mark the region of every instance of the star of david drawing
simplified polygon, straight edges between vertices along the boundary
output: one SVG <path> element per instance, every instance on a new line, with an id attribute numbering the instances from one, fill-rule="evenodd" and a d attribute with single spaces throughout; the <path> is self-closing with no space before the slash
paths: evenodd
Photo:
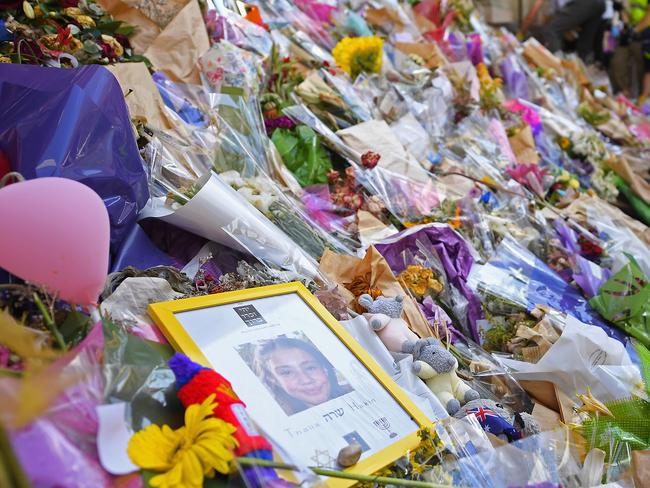
<path id="1" fill-rule="evenodd" d="M 313 452 L 315 453 L 310 459 L 314 462 L 316 467 L 322 467 L 324 468 L 332 466 L 335 460 L 336 459 L 332 458 L 328 450 L 321 450 L 317 449 Z"/>

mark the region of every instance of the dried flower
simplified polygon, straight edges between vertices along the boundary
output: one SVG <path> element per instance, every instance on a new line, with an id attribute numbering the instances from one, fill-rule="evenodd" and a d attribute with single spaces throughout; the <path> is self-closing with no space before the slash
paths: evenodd
<path id="1" fill-rule="evenodd" d="M 336 183 L 339 179 L 340 175 L 339 171 L 333 169 L 328 172 L 327 176 L 329 184 L 332 185 Z"/>
<path id="2" fill-rule="evenodd" d="M 576 395 L 583 404 L 577 411 L 580 412 L 598 413 L 606 416 L 615 417 L 612 413 L 604 404 L 594 397 L 589 387 L 587 387 L 587 394 L 578 394 Z"/>
<path id="3" fill-rule="evenodd" d="M 403 272 L 399 274 L 398 279 L 403 286 L 412 292 L 418 297 L 420 297 L 430 293 L 439 294 L 443 289 L 443 284 L 437 280 L 433 270 L 419 265 L 409 265 Z"/>
<path id="4" fill-rule="evenodd" d="M 354 296 L 356 298 L 366 293 L 370 295 L 373 299 L 383 295 L 382 291 L 371 286 L 371 272 L 365 273 L 367 274 L 356 276 L 350 283 L 343 283 L 344 287 L 350 291 Z M 366 311 L 355 300 L 353 304 L 353 309 L 358 313 L 362 313 Z"/>
<path id="5" fill-rule="evenodd" d="M 80 8 L 74 7 L 63 8 L 63 14 L 71 18 L 83 27 L 86 28 L 92 28 L 96 27 L 96 22 L 89 16 L 84 14 Z"/>
<path id="6" fill-rule="evenodd" d="M 370 151 L 366 151 L 361 157 L 361 162 L 363 167 L 367 169 L 374 169 L 377 165 L 381 157 L 380 154 Z"/>

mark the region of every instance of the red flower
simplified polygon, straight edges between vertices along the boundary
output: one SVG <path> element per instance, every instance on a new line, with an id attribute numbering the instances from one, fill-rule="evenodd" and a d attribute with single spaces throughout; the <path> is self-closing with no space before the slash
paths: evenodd
<path id="1" fill-rule="evenodd" d="M 57 25 L 56 27 L 57 31 L 57 40 L 58 44 L 66 46 L 67 45 L 71 42 L 71 31 L 69 26 L 65 28 L 61 28 L 61 27 Z"/>
<path id="2" fill-rule="evenodd" d="M 33 64 L 39 64 L 45 57 L 43 48 L 37 41 L 24 38 L 16 39 L 15 45 L 16 47 L 16 53 L 20 55 L 20 57 L 24 63 Z"/>
<path id="3" fill-rule="evenodd" d="M 130 43 L 128 37 L 123 34 L 115 33 L 114 32 L 113 37 L 126 49 L 131 48 Z"/>
<path id="4" fill-rule="evenodd" d="M 99 45 L 102 51 L 102 56 L 107 58 L 110 59 L 115 59 L 118 57 L 117 56 L 113 48 L 113 47 L 108 44 L 103 42 L 99 42 Z"/>
<path id="5" fill-rule="evenodd" d="M 361 162 L 364 168 L 368 169 L 372 169 L 376 167 L 381 157 L 378 153 L 375 153 L 371 151 L 368 151 L 361 156 Z"/>

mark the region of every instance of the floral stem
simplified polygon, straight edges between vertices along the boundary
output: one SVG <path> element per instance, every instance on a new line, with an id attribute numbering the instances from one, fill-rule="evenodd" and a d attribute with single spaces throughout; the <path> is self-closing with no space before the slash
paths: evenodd
<path id="1" fill-rule="evenodd" d="M 40 298 L 37 293 L 33 293 L 33 297 L 34 301 L 43 317 L 43 319 L 53 335 L 59 346 L 64 352 L 67 352 L 67 346 L 62 336 L 58 330 L 54 321 Z"/>
<path id="2" fill-rule="evenodd" d="M 441 485 L 423 481 L 409 480 L 389 477 L 358 474 L 316 467 L 308 467 L 317 475 L 343 479 L 349 479 L 364 482 L 376 483 L 382 485 L 390 485 L 419 488 L 449 488 L 448 485 Z M 299 471 L 299 468 L 293 465 L 271 461 L 260 459 L 239 457 L 235 459 L 239 464 L 266 467 L 283 470 Z"/>

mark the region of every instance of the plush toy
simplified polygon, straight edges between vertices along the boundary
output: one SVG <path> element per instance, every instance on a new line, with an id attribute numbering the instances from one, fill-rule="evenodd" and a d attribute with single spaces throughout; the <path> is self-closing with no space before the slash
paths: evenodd
<path id="1" fill-rule="evenodd" d="M 457 411 L 453 416 L 459 419 L 474 414 L 484 430 L 504 440 L 511 442 L 518 440 L 529 435 L 533 435 L 540 432 L 539 426 L 533 416 L 527 413 L 513 413 L 500 404 L 488 399 L 477 399 L 468 402 Z"/>
<path id="2" fill-rule="evenodd" d="M 457 412 L 462 404 L 479 398 L 479 394 L 462 381 L 456 374 L 458 363 L 456 359 L 442 344 L 438 339 L 432 338 L 418 340 L 416 343 L 408 345 L 405 352 L 410 352 L 414 355 L 413 370 L 427 385 L 445 407 L 451 416 Z"/>
<path id="3" fill-rule="evenodd" d="M 392 298 L 381 296 L 376 299 L 367 294 L 363 294 L 358 299 L 358 303 L 368 311 L 363 314 L 372 328 L 377 334 L 389 351 L 396 352 L 409 352 L 404 349 L 411 347 L 413 343 L 419 339 L 417 335 L 409 329 L 408 325 L 401 317 L 403 309 L 403 297 L 399 296 Z"/>

